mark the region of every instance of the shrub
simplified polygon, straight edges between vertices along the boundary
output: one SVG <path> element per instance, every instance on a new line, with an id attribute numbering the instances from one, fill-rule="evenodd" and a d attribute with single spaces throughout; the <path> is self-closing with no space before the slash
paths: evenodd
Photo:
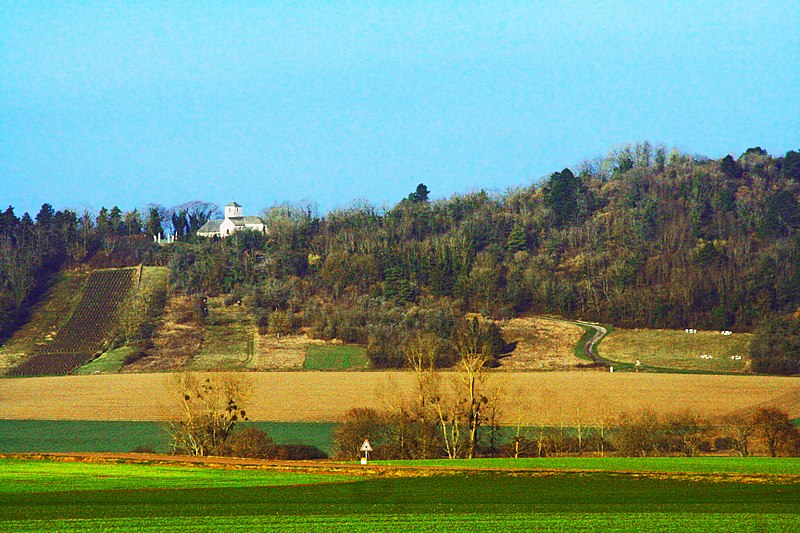
<path id="1" fill-rule="evenodd" d="M 267 331 L 269 334 L 279 336 L 292 334 L 291 333 L 293 329 L 292 313 L 287 311 L 274 311 L 268 315 L 267 324 Z"/>
<path id="2" fill-rule="evenodd" d="M 135 351 L 124 358 L 122 362 L 123 366 L 132 364 L 134 363 L 146 355 L 143 351 Z"/>
<path id="3" fill-rule="evenodd" d="M 237 457 L 265 459 L 273 459 L 279 457 L 279 451 L 273 440 L 262 430 L 255 428 L 244 428 L 234 434 L 230 440 L 228 454 Z"/>
<path id="4" fill-rule="evenodd" d="M 157 453 L 153 446 L 151 445 L 141 445 L 136 447 L 131 450 L 131 453 L 138 453 L 155 454 Z"/>
<path id="5" fill-rule="evenodd" d="M 787 413 L 775 407 L 758 408 L 753 417 L 753 424 L 757 434 L 767 446 L 769 455 L 775 457 L 780 454 L 785 455 L 797 455 L 800 450 L 800 429 L 791 422 Z"/>
<path id="6" fill-rule="evenodd" d="M 387 421 L 385 416 L 373 409 L 365 408 L 353 408 L 348 411 L 342 423 L 335 429 L 333 442 L 334 456 L 339 459 L 350 460 L 359 458 L 360 448 L 365 439 L 369 440 L 373 448 L 373 455 L 376 459 L 381 458 L 382 447 L 386 439 L 387 429 Z"/>
<path id="7" fill-rule="evenodd" d="M 720 437 L 715 437 L 713 444 L 713 448 L 718 451 L 727 451 L 735 449 L 735 443 L 733 438 L 725 436 Z"/>

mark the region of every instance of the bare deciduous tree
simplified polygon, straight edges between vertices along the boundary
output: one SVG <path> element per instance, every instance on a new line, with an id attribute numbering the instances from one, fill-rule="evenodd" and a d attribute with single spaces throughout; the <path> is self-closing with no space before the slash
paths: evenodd
<path id="1" fill-rule="evenodd" d="M 425 408 L 435 386 L 436 377 L 435 372 L 435 364 L 439 343 L 438 338 L 432 334 L 418 333 L 407 339 L 403 346 L 403 353 L 406 365 L 414 371 L 417 379 L 417 394 L 420 407 Z"/>
<path id="2" fill-rule="evenodd" d="M 230 435 L 237 422 L 247 419 L 244 406 L 250 393 L 250 382 L 243 377 L 232 374 L 218 374 L 211 376 L 204 376 L 186 373 L 174 375 L 168 384 L 169 392 L 178 396 L 182 414 L 181 419 L 167 422 L 167 430 L 173 440 L 173 448 L 175 452 L 185 451 L 192 455 L 201 456 L 217 453 Z"/>
<path id="3" fill-rule="evenodd" d="M 666 422 L 666 433 L 676 439 L 680 452 L 689 457 L 693 457 L 700 451 L 700 447 L 705 439 L 706 435 L 706 428 L 707 424 L 694 413 L 688 411 L 684 411 L 670 417 Z"/>
<path id="4" fill-rule="evenodd" d="M 756 429 L 756 433 L 762 438 L 767 445 L 770 457 L 776 457 L 780 446 L 788 443 L 798 438 L 800 431 L 797 427 L 792 424 L 787 413 L 775 407 L 760 408 L 753 414 L 753 423 Z"/>
<path id="5" fill-rule="evenodd" d="M 750 440 L 753 436 L 755 431 L 754 421 L 752 416 L 740 414 L 727 415 L 722 420 L 722 427 L 725 434 L 730 440 L 731 445 L 741 457 L 746 457 L 750 455 Z"/>
<path id="6" fill-rule="evenodd" d="M 481 330 L 481 326 L 477 318 L 467 321 L 458 328 L 453 340 L 455 351 L 459 357 L 455 365 L 456 372 L 451 383 L 450 394 L 438 394 L 432 401 L 439 419 L 448 457 L 452 458 L 461 457 L 473 458 L 476 452 L 479 428 L 485 420 L 485 409 L 490 401 L 485 392 L 486 377 L 485 366 L 492 356 L 491 346 L 487 344 Z"/>

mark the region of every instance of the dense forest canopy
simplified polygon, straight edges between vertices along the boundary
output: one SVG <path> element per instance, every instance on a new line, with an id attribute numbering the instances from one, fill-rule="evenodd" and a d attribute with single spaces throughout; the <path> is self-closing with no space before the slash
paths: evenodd
<path id="1" fill-rule="evenodd" d="M 307 326 L 318 337 L 363 342 L 384 365 L 396 364 L 398 339 L 420 331 L 451 338 L 455 318 L 471 312 L 500 319 L 522 313 L 551 313 L 626 326 L 749 330 L 771 316 L 794 314 L 800 307 L 800 155 L 795 150 L 776 158 L 756 146 L 737 158 L 709 159 L 640 144 L 618 148 L 604 158 L 554 172 L 540 183 L 498 194 L 479 191 L 434 201 L 423 183 L 392 208 L 382 209 L 361 201 L 321 216 L 311 204 L 277 205 L 262 212 L 269 234 L 243 232 L 222 240 L 195 237 L 197 229 L 220 212 L 215 205 L 195 201 L 169 210 L 156 206 L 124 213 L 117 206 L 94 214 L 55 210 L 46 203 L 35 217 L 16 215 L 12 206 L 0 214 L 0 338 L 7 337 L 21 322 L 52 274 L 67 265 L 122 266 L 139 263 L 169 265 L 173 290 L 191 294 L 231 294 L 245 302 L 264 331 Z M 163 247 L 153 243 L 152 234 L 178 233 L 178 242 Z"/>

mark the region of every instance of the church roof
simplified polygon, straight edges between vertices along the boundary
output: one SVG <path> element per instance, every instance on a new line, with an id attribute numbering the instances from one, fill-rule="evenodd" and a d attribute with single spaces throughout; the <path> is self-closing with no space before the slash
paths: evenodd
<path id="1" fill-rule="evenodd" d="M 198 233 L 220 233 L 220 226 L 222 222 L 221 220 L 208 220 L 200 229 L 199 227 Z"/>
<path id="2" fill-rule="evenodd" d="M 235 226 L 239 227 L 243 227 L 248 225 L 259 224 L 264 224 L 261 218 L 257 216 L 243 216 L 241 217 L 231 217 L 227 219 L 234 223 Z"/>
<path id="3" fill-rule="evenodd" d="M 231 202 L 224 207 L 242 207 L 242 206 L 233 201 Z"/>

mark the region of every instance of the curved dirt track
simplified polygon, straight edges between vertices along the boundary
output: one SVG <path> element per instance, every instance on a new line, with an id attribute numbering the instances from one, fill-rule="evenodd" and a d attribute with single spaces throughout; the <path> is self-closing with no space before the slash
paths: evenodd
<path id="1" fill-rule="evenodd" d="M 606 328 L 598 324 L 594 324 L 583 322 L 577 322 L 577 324 L 583 325 L 594 329 L 595 333 L 589 340 L 583 348 L 584 353 L 591 359 L 597 362 L 605 363 L 596 350 L 597 344 L 606 336 L 608 332 Z"/>
<path id="2" fill-rule="evenodd" d="M 576 371 L 572 372 L 493 372 L 490 382 L 501 384 L 504 390 L 502 408 L 509 424 L 521 419 L 523 423 L 571 424 L 577 422 L 592 423 L 610 419 L 624 411 L 632 412 L 647 408 L 663 413 L 671 413 L 689 409 L 698 413 L 713 416 L 770 405 L 778 406 L 794 417 L 800 417 L 800 378 L 756 376 L 665 374 Z M 0 379 L 0 419 L 141 420 L 163 420 L 175 417 L 179 412 L 176 398 L 167 385 L 174 374 L 120 374 L 32 378 Z M 416 376 L 409 372 L 254 372 L 239 374 L 252 383 L 252 397 L 246 406 L 250 420 L 269 421 L 338 421 L 352 407 L 385 408 L 399 396 L 412 396 Z M 444 373 L 445 384 L 454 377 L 454 373 Z"/>

